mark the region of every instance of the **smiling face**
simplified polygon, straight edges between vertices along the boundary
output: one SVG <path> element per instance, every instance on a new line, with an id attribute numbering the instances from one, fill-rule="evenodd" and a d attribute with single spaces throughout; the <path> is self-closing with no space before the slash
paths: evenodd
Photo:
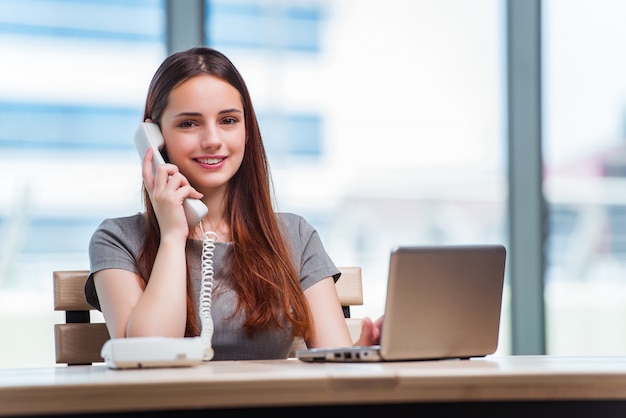
<path id="1" fill-rule="evenodd" d="M 170 162 L 178 167 L 180 171 L 189 181 L 191 185 L 206 196 L 212 194 L 217 189 L 224 189 L 227 183 L 237 171 L 241 165 L 244 155 L 246 139 L 246 131 L 243 104 L 239 93 L 233 86 L 218 78 L 207 75 L 200 75 L 185 81 L 170 92 L 167 105 L 161 117 L 160 125 L 165 141 L 165 145 Z"/>

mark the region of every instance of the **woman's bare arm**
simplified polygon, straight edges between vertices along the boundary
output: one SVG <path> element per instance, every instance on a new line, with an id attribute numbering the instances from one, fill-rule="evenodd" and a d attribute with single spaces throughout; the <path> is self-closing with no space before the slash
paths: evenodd
<path id="1" fill-rule="evenodd" d="M 343 347 L 352 345 L 350 334 L 343 313 L 334 281 L 332 277 L 327 277 L 304 291 L 312 313 L 314 322 L 314 335 L 312 339 L 306 342 L 308 347 Z"/>
<path id="2" fill-rule="evenodd" d="M 155 262 L 152 275 L 146 288 L 138 275 L 122 269 L 105 269 L 94 274 L 94 281 L 103 314 L 111 337 L 161 336 L 176 337 L 184 336 L 186 321 L 186 270 L 184 246 L 172 243 L 172 245 L 162 241 Z"/>

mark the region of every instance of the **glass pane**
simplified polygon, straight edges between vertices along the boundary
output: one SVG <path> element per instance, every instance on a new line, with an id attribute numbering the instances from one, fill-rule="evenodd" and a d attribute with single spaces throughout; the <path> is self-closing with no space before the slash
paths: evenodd
<path id="1" fill-rule="evenodd" d="M 336 265 L 357 265 L 363 268 L 365 306 L 353 308 L 353 316 L 377 317 L 383 312 L 389 252 L 396 245 L 495 243 L 506 243 L 506 179 L 505 132 L 503 3 L 496 0 L 442 0 L 436 1 L 392 0 L 292 1 L 218 0 L 208 2 L 207 42 L 232 58 L 249 84 L 270 158 L 280 210 L 300 213 L 315 225 Z M 509 306 L 506 298 L 499 352 L 509 352 Z M 281 41 L 280 35 L 300 28 L 291 17 L 307 20 L 298 40 L 300 47 Z"/>
<path id="2" fill-rule="evenodd" d="M 623 354 L 626 350 L 626 334 L 618 331 L 626 314 L 626 202 L 623 197 L 626 189 L 626 151 L 625 144 L 626 62 L 626 3 L 619 0 L 544 0 L 544 119 L 545 191 L 549 206 L 549 226 L 547 246 L 547 269 L 545 289 L 547 340 L 547 353 L 559 355 L 600 355 Z"/>
<path id="3" fill-rule="evenodd" d="M 154 71 L 165 55 L 165 19 L 163 2 L 159 0 L 119 1 L 5 0 L 0 3 L 0 55 L 3 59 L 0 81 L 0 193 L 0 328 L 3 332 L 0 367 L 16 367 L 54 364 L 53 323 L 65 321 L 62 314 L 52 312 L 52 270 L 89 269 L 87 246 L 92 233 L 103 218 L 124 215 L 141 210 L 139 194 L 141 182 L 139 161 L 131 141 L 136 124 L 141 120 L 147 86 Z"/>

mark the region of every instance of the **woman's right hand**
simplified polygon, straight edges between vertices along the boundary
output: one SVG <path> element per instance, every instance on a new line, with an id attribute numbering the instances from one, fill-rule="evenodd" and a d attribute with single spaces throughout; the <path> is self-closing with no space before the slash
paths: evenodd
<path id="1" fill-rule="evenodd" d="M 142 168 L 143 180 L 151 200 L 159 225 L 162 239 L 169 236 L 177 236 L 186 239 L 189 234 L 189 229 L 182 204 L 186 198 L 200 199 L 203 195 L 194 189 L 180 172 L 177 166 L 169 163 L 156 166 L 153 173 L 153 148 L 148 148 L 143 159 Z"/>

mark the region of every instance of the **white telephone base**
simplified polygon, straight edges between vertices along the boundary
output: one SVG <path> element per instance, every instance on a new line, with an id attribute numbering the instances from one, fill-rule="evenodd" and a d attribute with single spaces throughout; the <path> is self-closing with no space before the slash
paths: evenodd
<path id="1" fill-rule="evenodd" d="M 101 350 L 101 355 L 109 368 L 117 369 L 136 368 L 175 367 L 186 367 L 201 364 L 203 360 L 203 349 L 200 337 L 182 338 L 156 337 L 136 337 L 132 338 L 116 338 L 106 341 Z"/>

